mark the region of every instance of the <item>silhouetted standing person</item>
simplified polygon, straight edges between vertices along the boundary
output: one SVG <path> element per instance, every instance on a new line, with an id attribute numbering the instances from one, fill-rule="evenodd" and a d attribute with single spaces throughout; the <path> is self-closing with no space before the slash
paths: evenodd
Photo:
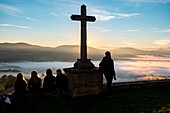
<path id="1" fill-rule="evenodd" d="M 38 77 L 38 72 L 36 71 L 32 71 L 31 73 L 31 77 L 28 82 L 28 88 L 30 92 L 40 92 L 41 90 L 41 78 Z"/>
<path id="2" fill-rule="evenodd" d="M 55 85 L 57 89 L 61 90 L 68 89 L 68 81 L 67 77 L 63 74 L 62 73 L 62 72 L 59 68 L 57 71 L 56 82 L 56 84 Z"/>
<path id="3" fill-rule="evenodd" d="M 17 79 L 14 85 L 14 90 L 15 90 L 14 94 L 26 94 L 27 92 L 27 82 L 24 78 L 23 74 L 22 73 L 18 73 L 17 75 Z"/>
<path id="4" fill-rule="evenodd" d="M 55 77 L 54 77 L 51 69 L 47 69 L 46 72 L 46 76 L 44 78 L 43 87 L 44 91 L 48 91 L 46 92 L 50 91 L 53 91 L 55 87 L 54 86 L 55 81 Z"/>
<path id="5" fill-rule="evenodd" d="M 110 94 L 111 88 L 111 86 L 113 78 L 113 76 L 115 81 L 116 79 L 116 74 L 114 68 L 114 62 L 112 58 L 111 59 L 111 54 L 108 50 L 106 53 L 105 51 L 105 57 L 103 57 L 103 58 L 99 65 L 99 69 L 104 73 L 107 83 L 107 94 Z"/>

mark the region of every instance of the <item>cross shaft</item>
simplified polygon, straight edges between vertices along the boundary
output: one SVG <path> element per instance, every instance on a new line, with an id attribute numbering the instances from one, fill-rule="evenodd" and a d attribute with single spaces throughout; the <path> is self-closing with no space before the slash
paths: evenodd
<path id="1" fill-rule="evenodd" d="M 73 15 L 72 14 L 71 19 L 77 21 L 81 21 L 81 53 L 80 51 L 81 55 L 81 59 L 82 61 L 86 61 L 87 59 L 87 34 L 86 27 L 87 21 L 92 22 L 93 22 L 97 19 L 93 16 L 86 16 L 86 7 L 87 6 L 83 5 L 81 7 L 81 15 Z"/>

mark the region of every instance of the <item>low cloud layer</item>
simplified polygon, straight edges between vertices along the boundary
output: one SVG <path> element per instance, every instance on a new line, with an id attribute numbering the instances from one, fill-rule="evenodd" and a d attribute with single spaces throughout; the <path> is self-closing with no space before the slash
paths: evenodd
<path id="1" fill-rule="evenodd" d="M 160 40 L 156 40 L 155 39 L 154 44 L 162 46 L 166 46 L 166 45 L 170 44 L 170 39 L 158 39 Z"/>

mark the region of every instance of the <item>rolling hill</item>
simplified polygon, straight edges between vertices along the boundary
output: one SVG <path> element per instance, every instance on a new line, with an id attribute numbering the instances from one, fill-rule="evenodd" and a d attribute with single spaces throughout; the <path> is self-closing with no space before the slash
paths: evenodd
<path id="1" fill-rule="evenodd" d="M 64 45 L 53 48 L 49 47 L 43 47 L 35 45 L 33 45 L 25 43 L 0 43 L 0 62 L 4 62 L 23 61 L 76 61 L 77 58 L 79 58 L 79 46 L 77 45 Z M 112 56 L 116 59 L 121 59 L 124 57 L 134 57 L 137 55 L 157 55 L 159 56 L 170 55 L 170 48 L 163 48 L 155 50 L 151 50 L 151 51 L 137 49 L 133 48 L 125 47 L 123 48 L 117 48 L 113 50 L 110 50 L 112 54 Z M 104 55 L 105 50 L 95 48 L 91 47 L 88 47 L 88 58 L 92 59 L 93 60 L 101 60 Z"/>
<path id="2" fill-rule="evenodd" d="M 0 61 L 3 62 L 20 61 L 75 61 L 78 57 L 79 59 L 79 46 L 75 45 L 67 45 L 59 46 L 55 48 L 46 47 L 36 46 L 38 45 L 33 45 L 25 43 L 1 43 L 0 46 Z M 89 52 L 88 57 L 94 60 L 100 60 L 103 55 L 104 50 L 97 49 L 95 48 L 89 47 L 88 50 Z"/>

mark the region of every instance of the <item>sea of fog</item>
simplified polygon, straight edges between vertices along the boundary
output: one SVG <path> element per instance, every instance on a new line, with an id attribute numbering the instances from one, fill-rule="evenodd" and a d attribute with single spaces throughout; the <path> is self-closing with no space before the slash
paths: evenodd
<path id="1" fill-rule="evenodd" d="M 170 77 L 170 57 L 153 56 L 149 56 L 145 55 L 144 56 L 140 56 L 132 58 L 129 58 L 125 60 L 121 60 L 115 61 L 115 68 L 117 77 L 117 81 L 112 81 L 115 82 L 136 81 L 140 80 L 144 80 L 163 79 L 169 79 Z M 74 63 L 75 62 L 61 62 L 57 61 L 47 62 L 30 62 L 26 61 L 24 62 L 0 62 L 0 77 L 6 74 L 7 75 L 12 75 L 16 76 L 18 72 L 7 72 L 10 70 L 19 70 L 23 73 L 25 77 L 29 78 L 32 70 L 36 70 L 38 71 L 40 76 L 43 74 L 45 74 L 45 70 L 50 67 L 53 71 L 55 76 L 55 71 L 58 69 L 68 68 L 69 67 L 73 67 Z M 101 61 L 92 61 L 97 68 L 100 62 Z"/>

